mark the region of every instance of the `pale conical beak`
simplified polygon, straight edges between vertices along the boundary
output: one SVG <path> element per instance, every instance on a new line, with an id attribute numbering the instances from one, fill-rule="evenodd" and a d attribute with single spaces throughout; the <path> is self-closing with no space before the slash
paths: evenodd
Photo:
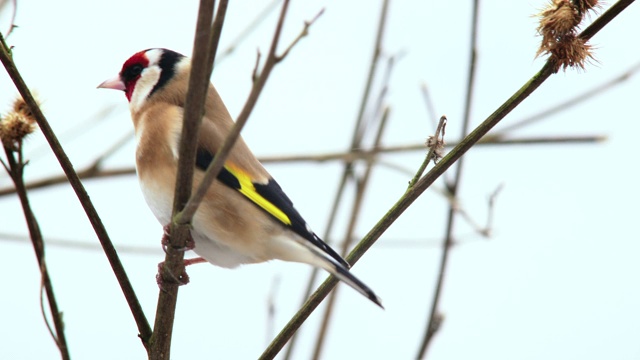
<path id="1" fill-rule="evenodd" d="M 99 88 L 104 88 L 109 89 L 120 90 L 124 91 L 126 89 L 125 85 L 122 81 L 119 76 L 107 80 L 96 87 Z"/>

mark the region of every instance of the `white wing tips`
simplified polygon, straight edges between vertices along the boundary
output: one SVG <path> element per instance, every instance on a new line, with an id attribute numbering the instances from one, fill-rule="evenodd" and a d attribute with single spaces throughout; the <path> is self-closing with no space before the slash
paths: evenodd
<path id="1" fill-rule="evenodd" d="M 347 269 L 340 264 L 331 262 L 331 264 L 327 266 L 323 266 L 325 269 L 337 277 L 337 278 L 353 288 L 378 306 L 383 309 L 382 300 L 366 285 L 356 277 Z"/>

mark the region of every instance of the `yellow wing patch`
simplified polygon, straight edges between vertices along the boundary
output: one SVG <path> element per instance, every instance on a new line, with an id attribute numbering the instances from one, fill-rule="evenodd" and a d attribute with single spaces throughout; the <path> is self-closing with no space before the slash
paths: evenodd
<path id="1" fill-rule="evenodd" d="M 225 167 L 238 181 L 240 185 L 240 189 L 238 191 L 270 214 L 286 225 L 290 225 L 292 224 L 290 219 L 282 210 L 258 193 L 249 175 L 243 171 L 231 165 L 225 165 Z"/>

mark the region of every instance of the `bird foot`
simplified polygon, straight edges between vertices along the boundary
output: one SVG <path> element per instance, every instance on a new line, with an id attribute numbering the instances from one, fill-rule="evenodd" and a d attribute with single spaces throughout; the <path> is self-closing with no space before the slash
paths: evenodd
<path id="1" fill-rule="evenodd" d="M 161 244 L 164 252 L 166 253 L 168 245 L 169 247 L 170 245 L 170 224 L 163 226 L 163 235 L 161 240 Z M 193 239 L 189 233 L 189 236 L 186 241 L 185 246 L 186 247 L 176 249 L 176 250 L 181 251 L 186 251 L 193 250 L 195 247 L 195 243 Z"/>
<path id="2" fill-rule="evenodd" d="M 165 289 L 165 285 L 169 283 L 176 284 L 179 286 L 185 285 L 189 283 L 190 279 L 186 271 L 186 266 L 188 266 L 200 263 L 206 262 L 205 258 L 199 257 L 198 258 L 186 259 L 183 260 L 185 268 L 183 268 L 182 273 L 177 276 L 170 271 L 164 266 L 166 262 L 160 262 L 158 265 L 158 272 L 156 276 L 156 281 L 160 289 L 164 291 Z"/>

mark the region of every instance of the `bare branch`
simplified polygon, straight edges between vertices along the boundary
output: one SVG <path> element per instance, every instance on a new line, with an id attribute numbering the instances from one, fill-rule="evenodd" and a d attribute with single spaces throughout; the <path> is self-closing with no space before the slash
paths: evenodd
<path id="1" fill-rule="evenodd" d="M 175 221 L 181 224 L 185 224 L 191 221 L 205 194 L 224 165 L 224 162 L 235 142 L 239 137 L 242 130 L 255 106 L 260 95 L 273 68 L 278 62 L 276 52 L 289 3 L 289 0 L 285 0 L 282 9 L 276 28 L 270 49 L 266 60 L 262 70 L 253 84 L 252 89 L 244 106 L 235 123 L 224 142 L 216 154 L 214 159 L 207 169 L 199 186 L 182 211 L 175 217 Z"/>
<path id="2" fill-rule="evenodd" d="M 21 139 L 17 149 L 18 157 L 17 162 L 13 151 L 4 145 L 4 148 L 8 164 L 3 163 L 14 183 L 20 201 L 40 270 L 41 278 L 41 307 L 43 318 L 48 329 L 60 352 L 62 360 L 66 360 L 70 359 L 70 355 L 64 330 L 64 324 L 62 318 L 62 314 L 59 309 L 46 263 L 44 245 L 40 228 L 37 220 L 30 205 L 23 177 L 25 164 L 22 160 L 22 143 Z M 44 308 L 44 300 L 42 296 L 42 292 L 46 293 L 47 300 L 53 321 L 55 330 L 51 328 L 46 316 Z"/>
<path id="3" fill-rule="evenodd" d="M 441 151 L 444 147 L 444 139 L 445 131 L 447 120 L 446 116 L 442 115 L 440 119 L 434 135 L 430 137 L 427 141 L 427 145 L 429 150 L 423 162 L 416 173 L 413 179 L 409 183 L 409 187 L 414 186 L 420 178 L 424 172 L 429 162 L 433 161 L 434 165 L 442 156 Z"/>
<path id="4" fill-rule="evenodd" d="M 189 224 L 175 221 L 176 214 L 180 212 L 191 195 L 196 149 L 197 140 L 204 109 L 204 103 L 209 84 L 210 72 L 214 66 L 208 62 L 214 60 L 209 57 L 216 52 L 211 49 L 210 42 L 217 37 L 211 34 L 214 6 L 214 0 L 200 0 L 194 43 L 191 72 L 189 78 L 188 90 L 184 110 L 184 116 L 180 142 L 178 166 L 173 205 L 173 220 L 170 225 L 170 235 L 163 267 L 159 271 L 159 275 L 163 280 L 163 287 L 159 294 L 153 334 L 149 340 L 149 359 L 170 359 L 172 333 L 176 309 L 179 282 L 170 280 L 174 277 L 166 274 L 184 274 L 184 249 L 191 230 Z"/>
<path id="5" fill-rule="evenodd" d="M 276 7 L 281 0 L 273 0 L 263 8 L 263 9 L 249 24 L 231 43 L 220 55 L 216 60 L 216 64 L 222 62 L 226 57 L 234 52 L 239 43 L 240 43 L 250 34 L 254 31 L 261 22 L 265 20 L 268 16 Z"/>
<path id="6" fill-rule="evenodd" d="M 104 226 L 84 187 L 76 174 L 70 161 L 60 144 L 56 136 L 17 69 L 11 57 L 9 48 L 5 42 L 4 38 L 0 33 L 0 59 L 19 92 L 29 108 L 59 162 L 78 198 L 103 248 L 109 262 L 121 288 L 136 322 L 141 339 L 150 336 L 151 330 L 140 304 Z"/>
<path id="7" fill-rule="evenodd" d="M 398 200 L 395 204 L 369 232 L 351 252 L 345 259 L 351 264 L 355 264 L 401 214 L 429 187 L 447 170 L 457 161 L 474 145 L 508 114 L 533 92 L 549 77 L 553 74 L 553 65 L 548 62 L 536 74 L 487 118 L 470 133 L 436 165 Z M 260 359 L 273 359 L 287 342 L 326 296 L 337 285 L 338 279 L 330 275 L 291 319 L 261 356 Z M 600 19 L 596 19 L 592 25 L 601 29 Z M 612 16 L 610 13 L 604 21 L 609 22 Z M 625 7 L 618 7 L 617 15 Z"/>
<path id="8" fill-rule="evenodd" d="M 336 161 L 347 162 L 354 162 L 360 160 L 368 161 L 380 155 L 417 151 L 424 151 L 425 143 L 415 144 L 381 147 L 373 149 L 361 149 L 348 152 L 335 152 L 323 154 L 279 155 L 258 157 L 261 163 L 322 162 Z M 491 135 L 486 135 L 474 146 L 499 145 L 530 145 L 592 143 L 606 141 L 607 137 L 603 135 L 586 135 L 582 136 L 562 135 L 558 136 L 505 139 Z M 81 180 L 96 179 L 117 176 L 128 176 L 135 175 L 135 167 L 129 167 L 115 168 L 102 170 L 100 164 L 93 163 L 76 173 Z M 58 175 L 26 183 L 27 190 L 36 189 L 67 183 L 67 178 L 63 175 Z M 0 188 L 0 197 L 16 193 L 12 187 Z M 379 164 L 401 171 L 397 166 L 378 160 Z M 460 142 L 449 142 L 444 146 L 448 148 L 456 146 Z"/>
<path id="9" fill-rule="evenodd" d="M 324 7 L 315 15 L 313 19 L 309 21 L 305 21 L 303 29 L 293 41 L 289 45 L 280 56 L 276 56 L 276 62 L 282 61 L 289 53 L 294 46 L 304 37 L 308 35 L 308 31 L 310 27 L 324 12 Z"/>

